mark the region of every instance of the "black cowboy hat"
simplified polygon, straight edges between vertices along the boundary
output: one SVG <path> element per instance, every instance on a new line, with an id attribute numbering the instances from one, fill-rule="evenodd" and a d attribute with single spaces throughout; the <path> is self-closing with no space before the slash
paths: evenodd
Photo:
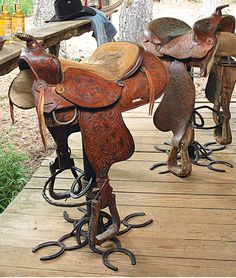
<path id="1" fill-rule="evenodd" d="M 55 15 L 51 18 L 49 22 L 62 21 L 66 20 L 70 20 L 78 18 L 84 16 L 92 16 L 96 14 L 96 11 L 93 9 L 89 7 L 84 7 L 81 2 L 80 0 L 56 0 L 54 3 Z"/>

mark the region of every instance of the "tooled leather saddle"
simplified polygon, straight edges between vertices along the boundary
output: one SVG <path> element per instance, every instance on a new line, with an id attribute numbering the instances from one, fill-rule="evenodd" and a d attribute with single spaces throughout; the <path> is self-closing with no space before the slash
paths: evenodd
<path id="1" fill-rule="evenodd" d="M 229 5 L 224 5 L 216 8 L 215 12 L 211 16 L 199 20 L 191 27 L 181 20 L 167 17 L 153 20 L 147 26 L 145 30 L 146 37 L 143 42 L 144 48 L 160 58 L 167 66 L 173 64 L 176 60 L 185 65 L 186 71 L 190 71 L 192 67 L 196 67 L 200 68 L 200 75 L 204 77 L 210 75 L 206 89 L 206 95 L 209 101 L 213 103 L 216 111 L 223 109 L 222 113 L 224 117 L 223 124 L 219 127 L 219 118 L 214 115 L 214 119 L 217 126 L 215 129 L 215 138 L 220 144 L 231 143 L 231 135 L 229 125 L 230 114 L 229 109 L 230 100 L 236 80 L 235 68 L 231 57 L 226 59 L 231 61 L 231 65 L 225 66 L 221 73 L 216 74 L 216 66 L 220 60 L 223 61 L 228 57 L 232 56 L 236 57 L 236 37 L 234 33 L 235 27 L 235 18 L 230 15 L 223 15 L 221 10 Z M 156 127 L 163 131 L 171 131 L 175 134 L 175 125 L 163 125 L 163 117 L 169 123 L 173 123 L 173 99 L 175 99 L 175 103 L 181 103 L 187 94 L 177 93 L 179 85 L 174 84 L 168 85 L 166 89 L 162 100 L 154 116 L 154 122 Z M 193 141 L 193 134 L 185 137 L 188 142 Z M 178 75 L 178 70 L 173 74 Z M 186 85 L 190 84 L 190 80 Z M 170 72 L 169 76 L 172 76 Z"/>
<path id="2" fill-rule="evenodd" d="M 168 17 L 156 19 L 150 22 L 145 29 L 145 34 L 146 38 L 144 41 L 144 47 L 157 56 L 161 57 L 165 56 L 172 57 L 179 60 L 186 60 L 186 63 L 190 66 L 200 67 L 201 71 L 201 76 L 208 76 L 214 57 L 217 52 L 220 43 L 219 39 L 218 32 L 232 32 L 235 28 L 235 20 L 233 16 L 229 15 L 222 15 L 222 9 L 229 6 L 227 5 L 223 5 L 216 8 L 216 11 L 211 16 L 199 20 L 194 23 L 193 28 L 181 20 L 173 18 L 168 18 Z"/>

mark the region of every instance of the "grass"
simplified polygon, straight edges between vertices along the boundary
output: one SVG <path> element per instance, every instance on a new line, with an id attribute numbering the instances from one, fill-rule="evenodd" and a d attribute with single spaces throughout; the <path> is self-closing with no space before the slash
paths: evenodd
<path id="1" fill-rule="evenodd" d="M 4 210 L 9 204 L 17 195 L 22 189 L 29 179 L 28 175 L 28 171 L 26 166 L 26 162 L 28 158 L 26 155 L 14 149 L 14 148 L 11 144 L 7 142 L 6 137 L 5 140 L 0 139 L 0 213 L 4 211 Z"/>

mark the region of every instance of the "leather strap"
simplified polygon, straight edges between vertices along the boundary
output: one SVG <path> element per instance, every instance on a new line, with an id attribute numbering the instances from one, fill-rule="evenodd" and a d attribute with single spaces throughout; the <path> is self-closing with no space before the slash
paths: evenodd
<path id="1" fill-rule="evenodd" d="M 47 150 L 46 133 L 46 127 L 44 115 L 44 102 L 45 92 L 43 86 L 41 85 L 39 89 L 40 89 L 39 92 L 38 104 L 37 105 L 38 117 L 40 133 L 43 143 L 45 150 Z"/>
<path id="2" fill-rule="evenodd" d="M 154 82 L 153 83 L 153 78 L 151 74 L 148 69 L 142 66 L 141 70 L 143 70 L 146 75 L 148 80 L 150 96 L 149 103 L 149 115 L 152 115 L 155 99 L 156 88 Z"/>

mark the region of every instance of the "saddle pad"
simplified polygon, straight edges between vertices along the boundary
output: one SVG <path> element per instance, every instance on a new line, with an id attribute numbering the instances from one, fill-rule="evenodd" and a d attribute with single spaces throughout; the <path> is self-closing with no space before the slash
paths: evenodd
<path id="1" fill-rule="evenodd" d="M 60 84 L 55 87 L 55 91 L 61 96 L 70 102 L 78 106 L 86 108 L 99 108 L 108 106 L 112 104 L 118 100 L 121 95 L 122 87 L 118 86 L 114 81 L 109 81 L 103 78 L 85 70 L 78 68 L 68 68 L 64 73 L 64 81 Z"/>
<path id="2" fill-rule="evenodd" d="M 28 70 L 22 70 L 12 82 L 8 92 L 8 95 L 12 103 L 18 107 L 22 109 L 30 109 L 35 107 L 34 99 L 32 93 L 32 85 L 35 79 L 34 75 L 30 69 L 26 69 Z"/>
<path id="3" fill-rule="evenodd" d="M 79 68 L 93 73 L 96 75 L 108 80 L 112 80 L 114 81 L 127 78 L 135 72 L 139 67 L 142 61 L 144 51 L 142 47 L 130 42 L 108 42 L 97 48 L 90 58 L 88 63 L 80 63 L 73 61 L 64 59 L 60 60 L 63 69 L 72 67 L 75 68 Z"/>

